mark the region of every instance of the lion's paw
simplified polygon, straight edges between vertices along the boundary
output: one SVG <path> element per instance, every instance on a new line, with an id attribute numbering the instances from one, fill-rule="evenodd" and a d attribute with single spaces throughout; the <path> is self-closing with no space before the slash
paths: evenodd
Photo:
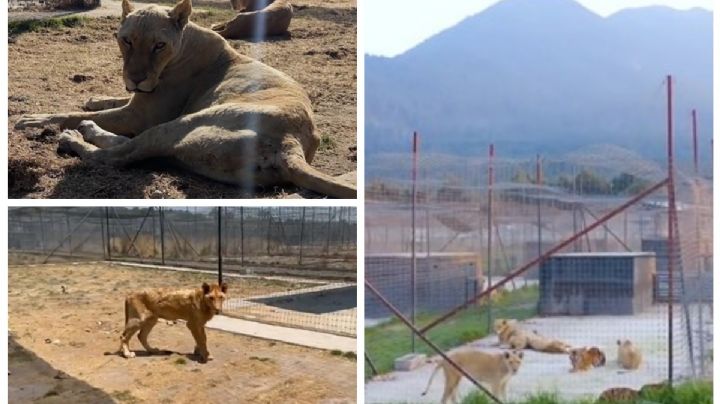
<path id="1" fill-rule="evenodd" d="M 58 144 L 57 153 L 73 153 L 72 145 L 80 142 L 83 140 L 82 136 L 78 131 L 74 130 L 64 130 L 58 137 Z"/>

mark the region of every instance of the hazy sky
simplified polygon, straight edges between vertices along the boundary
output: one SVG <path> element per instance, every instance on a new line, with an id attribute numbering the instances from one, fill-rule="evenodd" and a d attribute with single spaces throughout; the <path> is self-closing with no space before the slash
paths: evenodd
<path id="1" fill-rule="evenodd" d="M 501 0 L 453 0 L 448 2 L 435 0 L 363 0 L 364 46 L 366 53 L 377 55 L 393 56 L 411 48 L 423 40 L 496 3 Z M 682 9 L 701 7 L 712 10 L 713 0 L 576 0 L 581 4 L 600 15 L 606 16 L 624 8 L 661 5 Z M 450 3 L 453 7 L 446 7 Z"/>

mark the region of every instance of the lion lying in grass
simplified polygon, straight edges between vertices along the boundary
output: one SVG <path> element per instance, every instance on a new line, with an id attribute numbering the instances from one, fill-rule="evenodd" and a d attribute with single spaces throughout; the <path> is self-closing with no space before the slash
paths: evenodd
<path id="1" fill-rule="evenodd" d="M 59 149 L 73 151 L 83 159 L 105 164 L 124 165 L 151 158 L 171 158 L 189 170 L 217 181 L 238 185 L 249 192 L 259 187 L 290 183 L 333 197 L 356 198 L 355 186 L 321 173 L 310 165 L 321 140 L 315 131 L 312 106 L 304 89 L 290 77 L 257 61 L 239 54 L 219 34 L 188 21 L 192 10 L 191 0 L 183 0 L 173 8 L 150 5 L 135 11 L 128 0 L 124 0 L 121 26 L 116 35 L 123 58 L 123 77 L 127 90 L 135 94 L 130 98 L 91 100 L 88 107 L 99 111 L 31 115 L 23 116 L 16 125 L 18 129 L 56 125 L 67 130 L 60 135 Z"/>
<path id="2" fill-rule="evenodd" d="M 293 14 L 293 8 L 288 0 L 231 0 L 232 5 L 234 10 L 239 12 L 231 21 L 211 26 L 213 30 L 225 38 L 230 39 L 238 39 L 249 38 L 255 40 L 260 40 L 270 36 L 282 35 L 286 33 L 290 24 Z"/>
<path id="3" fill-rule="evenodd" d="M 181 319 L 185 321 L 195 340 L 194 354 L 200 355 L 200 362 L 204 363 L 211 358 L 206 344 L 205 324 L 216 314 L 221 312 L 228 287 L 226 283 L 219 285 L 210 285 L 203 283 L 201 288 L 180 290 L 162 289 L 149 289 L 129 295 L 125 301 L 125 327 L 121 337 L 120 353 L 127 358 L 135 358 L 135 353 L 129 350 L 129 342 L 133 335 L 139 331 L 138 339 L 148 353 L 160 353 L 158 349 L 150 346 L 147 339 L 150 332 L 159 319 L 174 320 Z"/>

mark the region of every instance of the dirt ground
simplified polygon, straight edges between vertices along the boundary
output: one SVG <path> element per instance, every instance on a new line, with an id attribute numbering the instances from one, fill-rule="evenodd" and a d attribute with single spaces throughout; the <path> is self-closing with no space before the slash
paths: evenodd
<path id="1" fill-rule="evenodd" d="M 58 155 L 55 128 L 19 130 L 12 129 L 22 114 L 80 111 L 87 98 L 95 95 L 126 96 L 121 79 L 122 60 L 113 35 L 119 23 L 119 16 L 86 18 L 80 26 L 69 28 L 42 29 L 12 37 L 9 42 L 9 195 L 13 198 L 224 198 L 259 197 L 282 197 L 297 191 L 293 186 L 260 189 L 253 195 L 248 195 L 235 187 L 217 183 L 174 167 L 166 161 L 151 161 L 123 169 L 87 165 L 75 157 Z M 305 0 L 294 4 L 295 14 L 289 29 L 290 35 L 258 43 L 239 40 L 230 43 L 240 52 L 255 58 L 288 74 L 304 86 L 312 100 L 315 111 L 317 131 L 323 140 L 313 163 L 315 167 L 331 175 L 339 175 L 355 170 L 356 122 L 356 15 L 355 0 Z M 191 20 L 203 26 L 227 20 L 234 15 L 228 2 L 203 2 L 198 6 Z"/>
<path id="2" fill-rule="evenodd" d="M 203 274 L 171 272 L 102 265 L 9 266 L 9 402 L 78 403 L 142 402 L 179 403 L 190 402 L 251 402 L 268 403 L 285 402 L 289 397 L 298 402 L 354 402 L 356 393 L 356 362 L 328 352 L 208 330 L 208 346 L 215 359 L 201 365 L 192 353 L 193 339 L 184 325 L 159 322 L 150 336 L 151 344 L 174 353 L 166 355 L 144 356 L 142 350 L 134 360 L 104 353 L 116 351 L 123 322 L 122 300 L 126 292 L 148 286 L 189 286 L 212 280 Z M 230 297 L 261 295 L 296 289 L 303 285 L 278 280 L 230 279 Z M 130 349 L 141 350 L 139 342 L 134 337 Z"/>

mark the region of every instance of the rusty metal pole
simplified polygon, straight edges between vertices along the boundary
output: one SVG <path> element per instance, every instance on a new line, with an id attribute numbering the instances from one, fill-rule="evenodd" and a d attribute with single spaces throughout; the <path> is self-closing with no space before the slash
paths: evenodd
<path id="1" fill-rule="evenodd" d="M 416 191 L 417 175 L 418 153 L 418 140 L 419 136 L 417 132 L 413 132 L 412 155 L 412 172 L 411 217 L 411 265 L 410 280 L 411 314 L 410 319 L 414 327 L 416 320 L 416 275 L 417 271 L 416 252 Z M 411 332 L 411 344 L 412 352 L 415 352 L 415 334 Z"/>
<path id="2" fill-rule="evenodd" d="M 494 148 L 494 144 L 490 144 L 489 147 L 488 174 L 488 182 L 487 207 L 488 210 L 487 217 L 487 281 L 488 289 L 492 288 L 492 244 L 493 214 L 492 210 L 493 206 L 493 182 L 494 178 L 493 165 L 493 160 L 495 152 Z M 492 329 L 492 299 L 487 299 L 487 310 L 488 314 L 487 330 L 489 334 Z"/>
<path id="3" fill-rule="evenodd" d="M 668 297 L 668 358 L 668 380 L 672 386 L 673 380 L 673 319 L 674 281 L 675 237 L 675 224 L 674 220 L 675 208 L 674 171 L 674 164 L 672 106 L 672 75 L 667 75 L 667 142 L 668 182 L 667 186 L 668 196 L 668 237 L 667 244 L 668 266 L 668 280 L 669 284 Z"/>

